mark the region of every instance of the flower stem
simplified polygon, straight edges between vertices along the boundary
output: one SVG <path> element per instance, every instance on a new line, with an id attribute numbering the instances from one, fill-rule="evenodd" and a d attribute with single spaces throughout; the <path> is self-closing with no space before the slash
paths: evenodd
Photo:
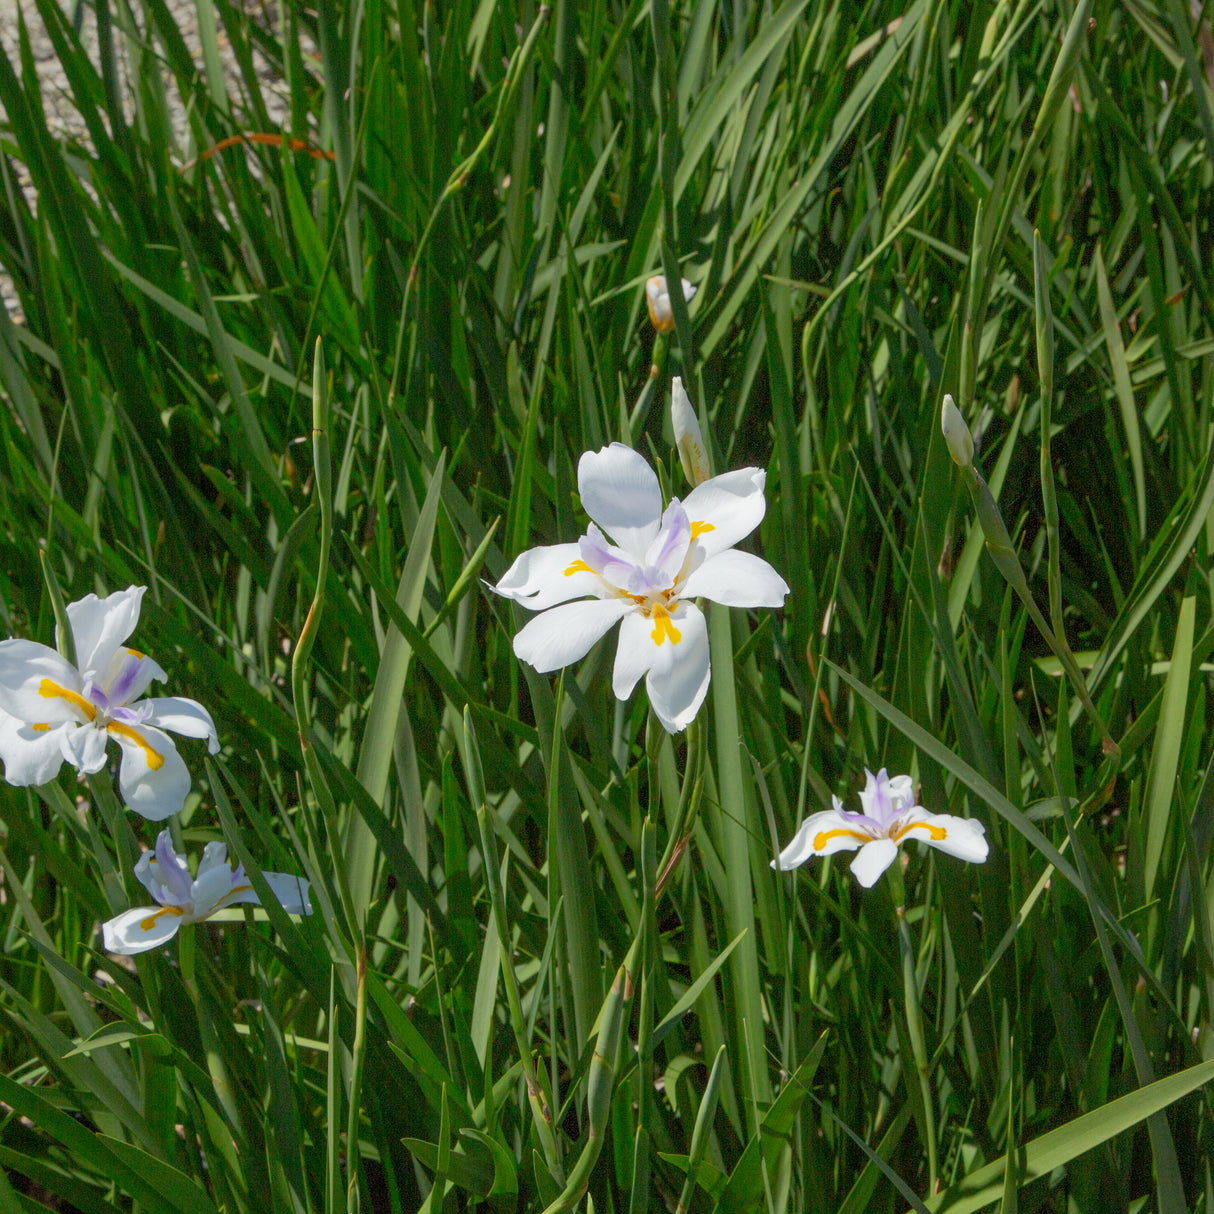
<path id="1" fill-rule="evenodd" d="M 929 1175 L 929 1192 L 936 1192 L 938 1170 L 935 1118 L 930 1080 L 929 1061 L 924 1039 L 914 953 L 906 918 L 901 873 L 897 871 L 895 884 L 896 896 L 895 914 L 897 922 L 904 990 L 905 1013 L 913 1058 L 918 1077 L 924 1113 L 924 1125 Z"/>

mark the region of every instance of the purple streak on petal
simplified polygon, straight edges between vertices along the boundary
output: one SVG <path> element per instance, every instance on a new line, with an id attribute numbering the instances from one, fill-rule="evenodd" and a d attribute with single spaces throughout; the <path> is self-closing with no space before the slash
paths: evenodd
<path id="1" fill-rule="evenodd" d="M 678 499 L 673 499 L 663 515 L 660 532 L 646 552 L 646 569 L 654 571 L 664 583 L 662 590 L 670 587 L 676 579 L 691 542 L 691 523 Z"/>
<path id="2" fill-rule="evenodd" d="M 193 882 L 188 866 L 176 853 L 172 844 L 170 831 L 164 829 L 158 835 L 155 847 L 156 875 L 166 896 L 162 898 L 157 894 L 158 899 L 165 905 L 177 905 L 182 906 L 190 902 Z"/>
<path id="3" fill-rule="evenodd" d="M 143 657 L 129 650 L 120 650 L 110 668 L 118 667 L 109 681 L 109 691 L 111 699 L 119 704 L 124 704 L 139 673 Z"/>

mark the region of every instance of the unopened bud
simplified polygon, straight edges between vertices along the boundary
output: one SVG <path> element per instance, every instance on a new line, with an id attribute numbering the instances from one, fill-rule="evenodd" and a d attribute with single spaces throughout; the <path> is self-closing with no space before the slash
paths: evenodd
<path id="1" fill-rule="evenodd" d="M 672 404 L 671 413 L 676 444 L 685 476 L 693 488 L 710 478 L 710 464 L 696 415 L 680 377 L 674 377 L 672 384 Z"/>
<path id="2" fill-rule="evenodd" d="M 972 435 L 951 394 L 945 394 L 943 402 L 941 421 L 943 434 L 951 457 L 956 464 L 964 468 L 971 467 L 974 449 Z"/>
<path id="3" fill-rule="evenodd" d="M 655 275 L 648 279 L 646 285 L 647 304 L 651 321 L 657 331 L 664 333 L 672 331 L 676 327 L 665 276 Z M 686 279 L 682 279 L 681 283 L 684 299 L 689 302 L 694 296 L 698 288 Z"/>

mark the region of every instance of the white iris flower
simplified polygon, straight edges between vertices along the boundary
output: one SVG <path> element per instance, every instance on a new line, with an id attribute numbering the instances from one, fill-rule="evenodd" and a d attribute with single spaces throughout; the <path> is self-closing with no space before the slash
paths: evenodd
<path id="1" fill-rule="evenodd" d="M 143 952 L 168 942 L 182 925 L 203 921 L 220 910 L 239 903 L 261 904 L 241 865 L 233 869 L 226 863 L 226 845 L 215 841 L 206 845 L 196 877 L 192 878 L 186 860 L 174 851 L 168 829 L 159 833 L 154 850 L 144 852 L 135 866 L 135 874 L 159 906 L 133 908 L 102 924 L 104 947 L 110 953 L 129 955 Z M 309 881 L 293 875 L 267 872 L 262 875 L 284 910 L 292 914 L 310 914 L 312 909 L 308 896 Z"/>
<path id="2" fill-rule="evenodd" d="M 666 278 L 662 275 L 656 275 L 649 278 L 646 283 L 646 299 L 651 322 L 658 331 L 664 333 L 673 331 L 675 324 Z M 699 289 L 686 279 L 681 279 L 681 287 L 685 301 L 690 302 Z"/>
<path id="3" fill-rule="evenodd" d="M 710 675 L 707 621 L 693 600 L 700 596 L 733 607 L 780 607 L 790 588 L 766 561 L 732 547 L 757 527 L 765 512 L 765 471 L 751 467 L 712 478 L 693 489 L 684 502 L 674 498 L 663 511 L 658 477 L 639 453 L 619 443 L 582 455 L 577 473 L 581 500 L 593 523 L 579 542 L 540 547 L 522 553 L 494 589 L 539 614 L 514 637 L 514 653 L 541 672 L 550 672 L 579 660 L 618 621 L 622 625 L 612 680 L 616 698 L 627 700 L 643 675 L 653 709 L 667 732 L 680 732 L 693 720 L 706 695 Z"/>
<path id="4" fill-rule="evenodd" d="M 206 740 L 211 754 L 220 749 L 210 713 L 194 700 L 175 697 L 140 699 L 153 680 L 166 681 L 166 672 L 152 659 L 124 644 L 137 624 L 145 587 L 134 586 L 101 599 L 91 594 L 67 607 L 79 669 L 47 646 L 19 638 L 0 642 L 0 753 L 10 785 L 43 785 L 54 778 L 65 760 L 84 773 L 95 773 L 104 766 L 107 741 L 114 739 L 121 749 L 120 790 L 127 805 L 148 819 L 161 820 L 181 810 L 190 785 L 189 772 L 166 731 Z"/>
<path id="5" fill-rule="evenodd" d="M 770 867 L 784 871 L 798 866 L 813 856 L 827 856 L 839 851 L 860 849 L 849 869 L 864 888 L 871 888 L 897 857 L 898 847 L 906 839 L 918 839 L 946 853 L 971 862 L 984 862 L 989 850 L 981 821 L 931 813 L 916 804 L 911 776 L 901 775 L 890 778 L 884 768 L 875 776 L 866 769 L 866 788 L 859 793 L 863 813 L 845 813 L 837 796 L 832 798 L 834 809 L 816 813 L 807 818 L 792 840 Z"/>

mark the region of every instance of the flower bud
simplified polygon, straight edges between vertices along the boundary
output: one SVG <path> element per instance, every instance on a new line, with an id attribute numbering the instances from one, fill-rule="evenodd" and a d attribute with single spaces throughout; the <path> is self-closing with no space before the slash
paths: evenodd
<path id="1" fill-rule="evenodd" d="M 680 377 L 674 377 L 672 384 L 672 402 L 671 413 L 676 444 L 685 476 L 691 486 L 697 486 L 710 478 L 710 463 L 696 416 Z"/>
<path id="2" fill-rule="evenodd" d="M 665 277 L 659 274 L 648 278 L 646 285 L 647 304 L 651 321 L 657 331 L 665 333 L 671 331 L 676 327 Z M 684 299 L 689 302 L 694 296 L 698 288 L 686 279 L 682 279 L 681 283 Z"/>
<path id="3" fill-rule="evenodd" d="M 951 394 L 946 394 L 943 401 L 941 422 L 942 430 L 951 457 L 956 464 L 964 468 L 971 466 L 974 449 L 974 442 L 968 426 L 957 407 Z"/>

